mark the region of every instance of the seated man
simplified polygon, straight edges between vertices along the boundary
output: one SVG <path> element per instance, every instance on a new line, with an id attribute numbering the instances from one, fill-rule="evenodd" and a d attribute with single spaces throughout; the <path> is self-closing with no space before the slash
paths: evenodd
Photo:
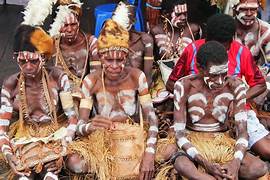
<path id="1" fill-rule="evenodd" d="M 71 144 L 70 148 L 73 153 L 69 158 L 67 166 L 74 172 L 78 173 L 95 172 L 99 179 L 130 178 L 139 178 L 139 172 L 135 171 L 140 169 L 140 179 L 152 179 L 154 168 L 154 157 L 158 131 L 157 124 L 158 122 L 156 117 L 148 90 L 147 80 L 144 73 L 138 69 L 126 66 L 129 43 L 129 33 L 121 26 L 114 21 L 110 19 L 104 25 L 98 40 L 98 52 L 101 59 L 102 69 L 86 76 L 83 81 L 82 90 L 84 97 L 81 101 L 79 110 L 80 120 L 77 133 L 83 136 L 86 136 Z M 137 139 L 144 134 L 139 133 L 134 136 L 128 135 L 136 125 L 131 125 L 127 123 L 127 119 L 133 121 L 137 119 L 140 112 L 142 108 L 143 116 L 149 122 L 150 126 L 148 130 L 148 138 L 145 151 L 142 147 L 144 146 L 144 140 L 137 142 Z M 109 163 L 110 159 L 117 164 L 127 163 L 125 168 L 122 164 L 117 171 L 109 172 L 108 167 L 112 167 Z M 121 141 L 111 146 L 128 143 L 129 145 L 121 148 L 108 146 L 113 141 L 120 138 Z M 93 117 L 89 124 L 89 117 L 93 104 L 96 109 L 97 115 Z M 129 163 L 135 161 L 139 162 L 133 168 Z M 122 152 L 120 156 L 115 154 L 115 151 Z M 128 128 L 118 129 L 119 126 L 125 126 Z M 109 158 L 105 157 L 108 153 L 112 153 Z M 98 136 L 99 131 L 105 133 Z M 113 134 L 119 132 L 116 138 Z M 137 153 L 139 149 L 143 150 Z M 124 174 L 128 176 L 121 176 Z"/>
<path id="2" fill-rule="evenodd" d="M 82 13 L 81 7 L 82 3 L 73 3 L 60 5 L 59 10 L 53 24 L 52 23 L 51 28 L 49 31 L 51 36 L 55 37 L 55 50 L 56 48 L 55 57 L 55 65 L 64 71 L 68 75 L 72 88 L 74 98 L 75 97 L 81 98 L 80 91 L 81 84 L 84 77 L 88 74 L 90 70 L 92 71 L 97 68 L 94 64 L 100 66 L 100 62 L 98 60 L 96 42 L 97 39 L 92 35 L 84 33 L 80 28 L 80 18 Z"/>
<path id="3" fill-rule="evenodd" d="M 228 57 L 224 46 L 214 41 L 210 41 L 201 46 L 197 54 L 197 66 L 199 71 L 199 75 L 191 75 L 180 79 L 175 83 L 174 98 L 175 109 L 174 112 L 174 118 L 175 122 L 174 127 L 178 147 L 184 151 L 184 153 L 179 153 L 175 161 L 175 168 L 180 174 L 189 179 L 238 179 L 238 176 L 245 179 L 256 179 L 264 175 L 267 170 L 265 163 L 246 152 L 248 145 L 246 102 L 246 87 L 242 80 L 236 77 L 227 76 L 228 66 Z M 228 124 L 228 114 L 232 104 L 234 118 L 233 123 L 236 129 L 236 141 L 230 137 L 228 130 L 232 130 Z M 204 172 L 199 171 L 196 165 L 204 169 Z"/>
<path id="4" fill-rule="evenodd" d="M 169 97 L 169 92 L 166 91 L 165 85 L 172 70 L 177 61 L 181 55 L 185 47 L 190 43 L 201 37 L 201 29 L 199 25 L 188 21 L 188 9 L 187 4 L 185 0 L 167 0 L 162 2 L 162 9 L 163 17 L 162 21 L 152 29 L 151 28 L 151 33 L 154 37 L 154 41 L 156 49 L 156 54 L 158 58 L 159 69 L 158 73 L 161 73 L 161 75 L 155 75 L 154 86 L 152 91 L 152 95 L 153 101 L 158 103 L 165 100 Z"/>
<path id="5" fill-rule="evenodd" d="M 235 41 L 233 39 L 236 29 L 235 21 L 231 16 L 222 14 L 218 14 L 209 18 L 207 22 L 207 35 L 206 39 L 198 40 L 191 44 L 186 47 L 183 53 L 179 59 L 170 76 L 166 86 L 168 90 L 173 91 L 174 83 L 180 78 L 187 75 L 192 74 L 198 74 L 198 69 L 196 65 L 196 55 L 199 47 L 208 41 L 213 40 L 217 41 L 224 45 L 227 51 L 228 55 L 228 75 L 236 76 L 241 78 L 245 78 L 245 80 L 249 86 L 249 88 L 247 91 L 247 100 L 249 101 L 253 99 L 265 91 L 266 87 L 265 80 L 260 71 L 256 65 L 250 52 L 246 47 Z M 270 148 L 266 148 L 270 146 L 270 137 L 269 133 L 259 121 L 254 111 L 252 110 L 248 110 L 248 119 L 247 123 L 249 138 L 249 146 L 251 150 L 258 154 L 262 157 L 266 159 L 270 159 Z"/>
<path id="6" fill-rule="evenodd" d="M 51 57 L 53 50 L 53 39 L 40 28 L 27 25 L 21 25 L 16 31 L 14 43 L 14 58 L 17 62 L 21 70 L 20 72 L 10 76 L 4 82 L 2 87 L 1 96 L 0 125 L 0 143 L 1 151 L 12 170 L 16 175 L 20 176 L 29 175 L 23 179 L 34 178 L 35 174 L 42 175 L 38 178 L 51 179 L 58 179 L 57 176 L 61 169 L 63 162 L 56 159 L 52 162 L 46 163 L 47 159 L 52 157 L 42 154 L 38 154 L 41 147 L 37 149 L 30 156 L 24 157 L 24 152 L 31 151 L 31 148 L 38 148 L 31 142 L 28 151 L 19 145 L 18 149 L 16 142 L 24 142 L 23 139 L 32 142 L 33 139 L 51 136 L 56 131 L 62 127 L 67 125 L 67 134 L 63 137 L 63 144 L 72 140 L 75 134 L 77 119 L 74 108 L 70 90 L 70 86 L 67 75 L 56 68 L 46 69 L 43 64 Z M 31 173 L 23 171 L 19 172 L 18 165 L 26 166 L 32 163 L 31 161 L 37 161 L 36 157 L 39 157 L 40 162 L 33 167 L 24 167 L 24 170 L 29 171 Z M 19 120 L 9 127 L 13 112 L 19 112 Z M 68 123 L 65 117 L 60 119 L 57 115 L 62 114 L 62 108 L 68 118 Z M 44 149 L 47 147 L 55 148 L 55 154 L 59 153 L 54 145 L 55 144 L 46 146 L 45 142 Z M 60 99 L 62 104 L 61 108 Z"/>

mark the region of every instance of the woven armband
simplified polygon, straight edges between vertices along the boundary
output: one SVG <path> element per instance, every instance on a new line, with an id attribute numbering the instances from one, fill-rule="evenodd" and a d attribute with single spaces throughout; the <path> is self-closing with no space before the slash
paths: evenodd
<path id="1" fill-rule="evenodd" d="M 80 106 L 80 108 L 92 109 L 93 103 L 93 101 L 91 97 L 87 97 L 89 98 L 81 99 Z"/>

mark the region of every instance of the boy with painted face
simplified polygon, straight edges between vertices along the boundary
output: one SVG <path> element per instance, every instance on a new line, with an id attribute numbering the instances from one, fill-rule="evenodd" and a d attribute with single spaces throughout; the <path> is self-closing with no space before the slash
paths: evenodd
<path id="1" fill-rule="evenodd" d="M 262 65 L 266 63 L 270 60 L 270 42 L 269 44 L 270 38 L 270 26 L 268 23 L 257 18 L 257 13 L 259 9 L 260 4 L 258 0 L 240 0 L 234 7 L 234 14 L 237 24 L 236 36 L 235 40 L 239 41 L 241 43 L 249 48 L 252 54 L 258 65 Z"/>
<path id="2" fill-rule="evenodd" d="M 18 172 L 17 166 L 19 162 L 27 164 L 36 157 L 38 149 L 29 157 L 23 157 L 25 150 L 22 145 L 20 146 L 22 154 L 18 154 L 16 142 L 27 140 L 32 147 L 27 150 L 35 149 L 35 142 L 38 138 L 42 138 L 50 136 L 59 129 L 67 124 L 67 133 L 63 139 L 64 144 L 69 143 L 74 138 L 77 124 L 77 118 L 74 107 L 73 101 L 71 95 L 70 86 L 67 75 L 57 68 L 45 68 L 44 64 L 51 56 L 53 52 L 53 39 L 40 28 L 27 25 L 20 25 L 16 31 L 14 43 L 14 58 L 17 62 L 21 70 L 20 72 L 10 76 L 4 82 L 2 87 L 1 96 L 0 123 L 0 148 L 6 160 L 15 174 L 19 177 L 27 175 L 24 179 L 33 179 L 37 174 L 44 179 L 58 179 L 57 174 L 61 171 L 62 161 L 54 160 L 48 163 L 36 165 L 33 167 L 26 167 L 25 171 Z M 10 126 L 10 122 L 14 112 L 19 113 L 19 120 Z M 42 159 L 50 158 L 45 154 L 41 154 L 37 155 Z M 59 115 L 62 114 L 62 108 L 67 118 L 60 118 Z M 51 145 L 46 145 L 42 146 L 40 148 Z M 55 146 L 52 147 L 56 150 Z"/>
<path id="3" fill-rule="evenodd" d="M 101 143 L 105 136 L 95 139 L 95 135 L 101 129 L 108 133 L 114 130 L 116 124 L 126 124 L 126 120 L 130 118 L 136 120 L 139 110 L 137 103 L 141 108 L 144 116 L 149 122 L 150 126 L 148 132 L 148 137 L 144 154 L 140 163 L 140 175 L 136 174 L 132 177 L 126 177 L 127 179 L 132 178 L 139 179 L 152 179 L 154 168 L 154 157 L 155 153 L 158 129 L 157 124 L 158 123 L 148 90 L 148 86 L 146 78 L 143 72 L 135 68 L 126 66 L 129 44 L 129 32 L 124 28 L 109 18 L 105 23 L 98 39 L 98 52 L 101 59 L 102 66 L 102 70 L 98 70 L 94 73 L 87 75 L 84 79 L 82 86 L 82 90 L 84 97 L 81 101 L 80 106 L 80 124 L 77 130 L 78 134 L 85 137 L 72 145 L 73 152 L 77 152 L 70 156 L 68 163 L 69 168 L 76 173 L 95 172 L 99 179 L 106 180 L 114 176 L 114 174 L 107 173 L 110 166 L 106 160 L 107 150 L 103 153 L 101 151 L 107 148 L 111 151 L 110 147 Z M 127 158 L 127 161 L 141 158 L 139 153 L 134 157 L 127 157 L 125 152 L 120 158 L 115 160 L 116 161 Z M 96 108 L 97 115 L 91 118 L 91 122 L 88 121 L 92 107 Z M 119 149 L 124 152 L 136 151 L 139 148 L 129 149 Z M 133 171 L 134 167 L 127 169 L 127 172 Z M 100 155 L 93 151 L 97 148 Z M 128 167 L 121 167 L 121 171 L 126 168 Z M 144 146 L 143 142 L 138 146 Z M 115 158 L 114 153 L 111 158 Z M 127 139 L 128 142 L 133 139 Z"/>
<path id="4" fill-rule="evenodd" d="M 185 152 L 175 156 L 175 169 L 183 176 L 189 179 L 238 179 L 238 176 L 245 179 L 255 179 L 263 176 L 266 172 L 266 167 L 264 163 L 250 154 L 246 152 L 248 145 L 247 120 L 246 105 L 246 86 L 239 78 L 235 77 L 227 76 L 228 66 L 227 62 L 228 57 L 224 46 L 214 41 L 210 41 L 201 46 L 197 54 L 197 66 L 200 74 L 187 76 L 180 79 L 175 83 L 174 98 L 175 109 L 174 112 L 174 128 L 176 136 L 177 146 Z M 234 121 L 237 133 L 236 140 L 232 139 L 227 132 L 228 128 L 227 124 L 228 118 L 229 106 L 233 104 Z M 257 172 L 249 170 L 253 164 L 261 165 L 261 169 L 257 169 Z M 206 171 L 201 173 L 194 164 L 201 166 Z"/>

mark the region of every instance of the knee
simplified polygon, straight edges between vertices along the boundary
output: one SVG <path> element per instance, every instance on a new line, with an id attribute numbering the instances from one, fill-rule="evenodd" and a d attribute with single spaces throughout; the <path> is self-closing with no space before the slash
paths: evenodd
<path id="1" fill-rule="evenodd" d="M 75 173 L 83 173 L 85 168 L 85 162 L 84 160 L 80 158 L 78 154 L 73 154 L 69 156 L 68 156 L 66 161 L 66 165 L 69 170 Z"/>
<path id="2" fill-rule="evenodd" d="M 258 158 L 257 160 L 252 162 L 252 166 L 251 164 L 247 165 L 246 164 L 245 172 L 242 174 L 241 172 L 241 177 L 248 179 L 256 179 L 263 176 L 267 173 L 268 169 L 267 164 Z"/>
<path id="3" fill-rule="evenodd" d="M 184 156 L 180 156 L 176 158 L 174 165 L 174 167 L 179 174 L 182 174 L 182 172 L 185 172 L 185 168 L 187 167 L 185 162 L 188 160 L 185 158 L 188 158 Z"/>

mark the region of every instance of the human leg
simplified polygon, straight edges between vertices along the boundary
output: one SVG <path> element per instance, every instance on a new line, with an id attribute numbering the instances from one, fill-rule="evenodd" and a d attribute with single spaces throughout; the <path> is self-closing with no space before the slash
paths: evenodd
<path id="1" fill-rule="evenodd" d="M 240 177 L 244 179 L 256 179 L 263 176 L 267 173 L 267 167 L 266 163 L 261 160 L 257 157 L 254 156 L 247 152 L 241 164 L 239 172 L 239 177 Z"/>

